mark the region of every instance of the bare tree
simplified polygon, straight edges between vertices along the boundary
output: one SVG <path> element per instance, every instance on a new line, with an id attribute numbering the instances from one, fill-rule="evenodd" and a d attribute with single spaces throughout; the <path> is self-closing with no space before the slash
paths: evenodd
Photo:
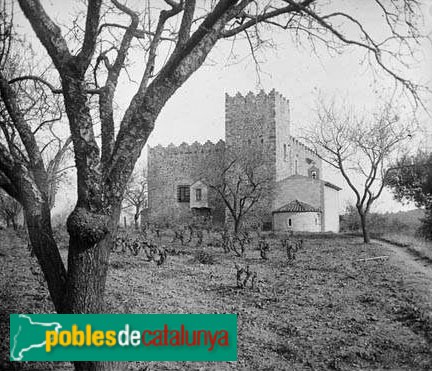
<path id="1" fill-rule="evenodd" d="M 82 14 L 78 14 L 72 25 L 59 26 L 47 13 L 39 0 L 19 0 L 20 7 L 46 52 L 60 80 L 60 87 L 54 81 L 54 74 L 33 73 L 8 75 L 0 68 L 0 95 L 9 121 L 22 145 L 19 151 L 13 146 L 0 144 L 0 186 L 23 205 L 31 242 L 45 276 L 56 310 L 62 313 L 94 313 L 103 310 L 103 297 L 109 257 L 124 195 L 130 175 L 164 105 L 192 74 L 199 69 L 214 46 L 223 39 L 239 40 L 242 35 L 254 51 L 269 28 L 276 27 L 291 33 L 301 42 L 308 40 L 338 50 L 347 46 L 360 48 L 370 55 L 372 64 L 381 68 L 418 99 L 417 86 L 392 66 L 394 61 L 406 62 L 406 58 L 413 55 L 412 48 L 421 38 L 419 2 L 413 0 L 389 1 L 371 0 L 371 6 L 381 14 L 386 36 L 380 40 L 352 13 L 344 11 L 326 1 L 310 0 L 278 0 L 263 2 L 248 0 L 229 0 L 207 1 L 198 5 L 196 0 L 164 0 L 151 5 L 143 2 L 141 9 L 133 9 L 116 0 L 106 3 L 101 0 L 89 0 Z M 63 99 L 73 145 L 77 175 L 78 203 L 66 222 L 70 238 L 67 273 L 61 259 L 51 229 L 46 167 L 42 159 L 42 149 L 27 119 L 27 114 L 20 105 L 17 84 L 25 81 L 34 83 Z M 143 53 L 144 69 L 134 96 L 121 118 L 115 114 L 114 98 L 121 76 L 127 73 L 132 49 Z M 1 66 L 10 56 L 10 22 L 2 21 L 0 56 Z M 96 363 L 76 363 L 76 369 L 103 369 L 105 365 Z M 95 120 L 100 123 L 100 146 L 96 139 Z"/>
<path id="2" fill-rule="evenodd" d="M 123 211 L 133 207 L 133 213 L 135 229 L 138 230 L 139 228 L 139 218 L 141 213 L 143 209 L 147 207 L 148 203 L 148 191 L 147 176 L 147 172 L 144 168 L 144 170 L 134 171 L 130 178 L 125 192 L 124 199 L 124 204 Z"/>
<path id="3" fill-rule="evenodd" d="M 268 165 L 268 160 L 266 154 L 259 149 L 248 147 L 250 148 L 232 149 L 228 149 L 221 151 L 215 161 L 214 158 L 212 166 L 207 166 L 206 161 L 203 161 L 202 168 L 200 176 L 211 190 L 215 191 L 219 199 L 221 199 L 228 210 L 229 216 L 233 224 L 234 234 L 238 233 L 245 219 L 253 213 L 255 217 L 266 208 L 262 204 L 266 202 L 271 202 L 274 179 Z"/>
<path id="4" fill-rule="evenodd" d="M 0 187 L 21 204 L 31 243 L 45 276 L 52 297 L 57 310 L 60 310 L 60 303 L 64 294 L 64 285 L 66 281 L 66 271 L 52 234 L 49 201 L 49 181 L 44 160 L 50 150 L 52 142 L 47 133 L 53 130 L 53 125 L 61 119 L 62 104 L 58 96 L 54 96 L 50 89 L 38 83 L 37 79 L 25 79 L 26 72 L 39 72 L 35 66 L 30 47 L 15 34 L 13 27 L 13 3 L 2 2 L 0 16 Z M 42 71 L 41 76 L 50 76 L 46 71 Z"/>
<path id="5" fill-rule="evenodd" d="M 364 242 L 369 243 L 370 237 L 367 225 L 367 217 L 373 204 L 381 195 L 383 190 L 387 183 L 391 160 L 395 150 L 400 148 L 402 143 L 411 137 L 410 124 L 402 121 L 393 111 L 390 104 L 385 105 L 371 118 L 360 117 L 351 111 L 344 112 L 335 108 L 335 103 L 328 105 L 322 105 L 318 110 L 317 124 L 312 130 L 308 132 L 305 138 L 316 150 L 319 156 L 328 164 L 339 171 L 355 196 L 355 206 L 359 215 L 363 234 Z"/>

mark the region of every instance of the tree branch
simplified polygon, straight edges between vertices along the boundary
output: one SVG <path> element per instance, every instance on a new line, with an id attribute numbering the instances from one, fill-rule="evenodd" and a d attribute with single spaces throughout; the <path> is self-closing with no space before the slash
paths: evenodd
<path id="1" fill-rule="evenodd" d="M 45 184 L 44 173 L 45 175 L 45 169 L 36 140 L 29 126 L 25 120 L 18 106 L 15 93 L 11 88 L 9 84 L 0 71 L 0 95 L 11 119 L 20 136 L 22 143 L 23 143 L 30 161 L 30 163 L 33 169 L 38 170 L 37 172 L 36 181 L 40 186 Z"/>
<path id="2" fill-rule="evenodd" d="M 20 6 L 31 25 L 37 36 L 46 49 L 58 71 L 63 71 L 65 63 L 71 61 L 72 57 L 69 50 L 65 39 L 62 37 L 60 28 L 56 25 L 46 13 L 39 0 L 19 0 Z"/>
<path id="3" fill-rule="evenodd" d="M 11 84 L 22 81 L 29 80 L 37 81 L 37 82 L 41 83 L 49 88 L 53 94 L 62 94 L 63 92 L 61 88 L 56 88 L 50 83 L 44 79 L 38 76 L 30 75 L 25 75 L 23 76 L 17 77 L 10 80 L 9 79 L 9 84 Z M 91 94 L 100 94 L 100 89 L 85 89 L 86 93 Z"/>
<path id="4" fill-rule="evenodd" d="M 85 73 L 91 61 L 95 49 L 97 36 L 98 36 L 98 31 L 100 12 L 102 0 L 89 0 L 87 8 L 86 23 L 83 46 L 76 58 L 80 69 L 81 73 Z"/>

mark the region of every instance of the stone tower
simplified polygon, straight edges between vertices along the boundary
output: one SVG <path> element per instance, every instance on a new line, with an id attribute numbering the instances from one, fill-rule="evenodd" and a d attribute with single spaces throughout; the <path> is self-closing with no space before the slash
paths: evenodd
<path id="1" fill-rule="evenodd" d="M 226 144 L 228 148 L 240 149 L 250 147 L 263 148 L 269 159 L 268 171 L 272 173 L 275 181 L 278 181 L 291 175 L 290 156 L 290 114 L 289 101 L 273 89 L 268 95 L 262 90 L 256 95 L 250 92 L 245 97 L 238 93 L 232 97 L 226 94 L 225 105 L 225 128 Z"/>

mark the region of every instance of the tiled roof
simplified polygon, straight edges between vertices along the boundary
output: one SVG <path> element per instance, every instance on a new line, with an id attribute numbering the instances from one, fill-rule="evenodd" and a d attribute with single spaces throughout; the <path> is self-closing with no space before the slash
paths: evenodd
<path id="1" fill-rule="evenodd" d="M 280 184 L 283 183 L 288 182 L 292 179 L 306 179 L 315 182 L 320 182 L 324 183 L 325 186 L 332 188 L 338 191 L 342 190 L 343 189 L 327 181 L 325 181 L 321 179 L 314 179 L 310 177 L 298 174 L 295 174 L 283 179 L 277 181 L 276 184 Z"/>
<path id="2" fill-rule="evenodd" d="M 321 212 L 320 208 L 316 208 L 306 203 L 302 202 L 298 200 L 293 200 L 287 204 L 273 211 L 273 213 L 290 212 Z"/>

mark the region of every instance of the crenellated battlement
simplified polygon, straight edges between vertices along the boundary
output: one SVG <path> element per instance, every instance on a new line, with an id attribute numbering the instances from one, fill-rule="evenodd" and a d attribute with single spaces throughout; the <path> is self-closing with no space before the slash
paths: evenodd
<path id="1" fill-rule="evenodd" d="M 263 89 L 256 94 L 250 91 L 247 94 L 243 95 L 238 91 L 233 97 L 226 93 L 225 96 L 225 105 L 227 110 L 231 109 L 238 109 L 239 106 L 243 106 L 250 107 L 264 105 L 264 106 L 269 105 L 275 107 L 275 102 L 278 102 L 280 104 L 285 104 L 289 105 L 289 100 L 280 93 L 273 89 L 267 94 Z"/>
<path id="2" fill-rule="evenodd" d="M 149 155 L 153 156 L 164 157 L 168 157 L 182 155 L 202 154 L 215 153 L 224 150 L 225 146 L 225 142 L 222 140 L 217 141 L 219 142 L 214 143 L 209 140 L 202 144 L 196 141 L 191 144 L 184 142 L 177 146 L 172 143 L 165 147 L 160 144 L 154 147 L 149 147 Z"/>
<path id="3" fill-rule="evenodd" d="M 292 144 L 298 147 L 302 148 L 307 151 L 314 155 L 314 156 L 318 156 L 317 155 L 316 151 L 312 149 L 296 138 L 292 136 L 290 136 L 290 140 Z"/>
<path id="4" fill-rule="evenodd" d="M 263 101 L 267 100 L 269 101 L 273 100 L 274 94 L 275 94 L 275 90 L 274 89 L 268 94 L 266 94 L 264 90 L 259 90 L 261 91 L 257 94 L 256 94 L 250 91 L 247 94 L 243 95 L 239 92 L 237 92 L 234 96 L 230 96 L 227 92 L 225 95 L 226 99 L 226 101 L 230 102 L 247 104 L 256 103 L 256 101 Z"/>

